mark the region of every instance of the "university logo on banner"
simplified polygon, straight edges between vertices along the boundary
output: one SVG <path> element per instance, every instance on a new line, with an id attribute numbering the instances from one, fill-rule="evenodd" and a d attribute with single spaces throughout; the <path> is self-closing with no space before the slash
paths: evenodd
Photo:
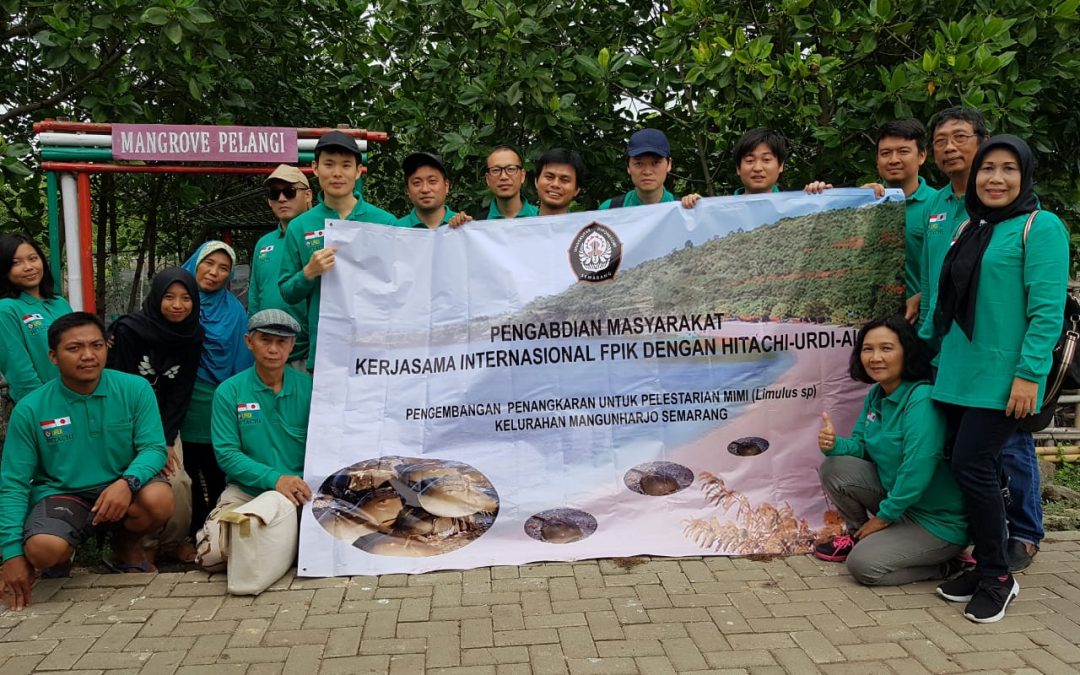
<path id="1" fill-rule="evenodd" d="M 593 222 L 581 230 L 574 238 L 569 250 L 570 266 L 580 281 L 599 282 L 612 279 L 620 266 L 622 255 L 622 243 L 614 231 L 605 225 Z"/>
<path id="2" fill-rule="evenodd" d="M 305 232 L 304 237 L 305 243 L 308 248 L 320 248 L 323 246 L 324 230 L 320 229 L 320 230 Z"/>
<path id="3" fill-rule="evenodd" d="M 56 419 L 41 421 L 39 426 L 47 443 L 56 443 L 70 440 L 72 438 L 71 427 L 72 425 L 70 417 L 61 417 Z"/>
<path id="4" fill-rule="evenodd" d="M 37 334 L 41 329 L 44 322 L 44 317 L 39 313 L 32 313 L 22 317 L 22 321 L 24 325 L 31 334 Z"/>
<path id="5" fill-rule="evenodd" d="M 237 415 L 238 421 L 242 424 L 256 424 L 260 422 L 262 418 L 261 413 L 261 408 L 259 404 L 254 401 L 249 403 L 239 403 L 237 406 Z"/>

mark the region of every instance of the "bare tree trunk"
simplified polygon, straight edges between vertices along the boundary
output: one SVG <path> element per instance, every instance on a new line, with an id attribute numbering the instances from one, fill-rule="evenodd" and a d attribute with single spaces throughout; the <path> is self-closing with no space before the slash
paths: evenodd
<path id="1" fill-rule="evenodd" d="M 140 289 L 146 255 L 151 241 L 156 241 L 156 230 L 160 207 L 163 176 L 158 175 L 151 184 L 150 202 L 143 234 L 138 254 L 131 293 L 129 297 L 127 312 L 134 311 L 140 297 Z M 153 261 L 153 255 L 151 251 L 151 261 Z M 153 270 L 152 263 L 149 269 Z"/>

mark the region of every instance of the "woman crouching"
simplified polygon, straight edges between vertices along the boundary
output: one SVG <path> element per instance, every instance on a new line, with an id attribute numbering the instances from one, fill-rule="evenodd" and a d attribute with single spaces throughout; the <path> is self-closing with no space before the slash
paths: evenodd
<path id="1" fill-rule="evenodd" d="M 815 548 L 815 556 L 825 560 L 846 563 L 855 580 L 867 585 L 896 585 L 941 578 L 960 569 L 951 562 L 963 551 L 968 541 L 963 497 L 942 454 L 946 436 L 946 419 L 931 399 L 931 369 L 926 349 L 909 323 L 899 316 L 869 323 L 859 330 L 850 362 L 851 378 L 872 384 L 850 438 L 838 437 L 826 412 L 818 438 L 821 451 L 828 455 L 818 471 L 823 488 L 845 521 L 849 532 Z"/>

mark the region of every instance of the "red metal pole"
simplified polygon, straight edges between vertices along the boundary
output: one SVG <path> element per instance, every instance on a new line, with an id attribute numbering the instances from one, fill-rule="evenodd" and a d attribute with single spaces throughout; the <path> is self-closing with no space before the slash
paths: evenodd
<path id="1" fill-rule="evenodd" d="M 80 251 L 82 271 L 82 279 L 84 311 L 92 313 L 96 312 L 96 301 L 94 292 L 93 241 L 91 216 L 92 212 L 90 177 L 88 173 L 80 172 L 77 175 Z"/>
<path id="2" fill-rule="evenodd" d="M 113 125 L 106 123 L 62 122 L 48 119 L 33 124 L 33 132 L 38 133 L 47 131 L 58 132 L 111 134 Z M 381 143 L 387 143 L 390 135 L 386 132 L 358 129 L 316 128 L 297 128 L 297 135 L 301 138 L 318 138 L 332 131 L 340 131 L 356 138 Z"/>

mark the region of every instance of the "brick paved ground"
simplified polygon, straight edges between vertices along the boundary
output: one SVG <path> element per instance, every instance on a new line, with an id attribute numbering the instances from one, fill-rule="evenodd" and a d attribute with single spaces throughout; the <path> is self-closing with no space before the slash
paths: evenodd
<path id="1" fill-rule="evenodd" d="M 195 572 L 151 575 L 86 575 L 40 583 L 35 590 L 37 603 L 28 612 L 0 614 L 0 675 L 35 672 L 220 674 L 329 673 L 630 673 L 712 672 L 717 673 L 1075 673 L 1080 672 L 1080 532 L 1056 533 L 1021 579 L 1022 593 L 1004 621 L 986 627 L 973 624 L 932 594 L 933 583 L 875 590 L 854 585 L 841 566 L 800 557 L 762 561 L 729 558 L 608 560 L 481 569 L 463 572 L 328 579 L 283 579 L 259 597 L 227 597 L 223 578 Z"/>

